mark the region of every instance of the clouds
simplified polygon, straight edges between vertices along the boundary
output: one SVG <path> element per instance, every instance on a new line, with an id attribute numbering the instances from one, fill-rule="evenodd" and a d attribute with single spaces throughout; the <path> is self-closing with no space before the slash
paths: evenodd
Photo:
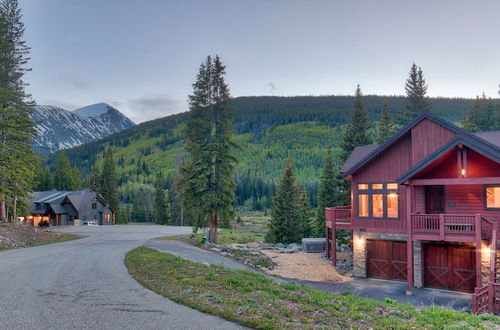
<path id="1" fill-rule="evenodd" d="M 126 101 L 123 106 L 127 108 L 127 114 L 130 118 L 132 120 L 137 123 L 158 118 L 167 116 L 176 113 L 186 111 L 188 110 L 187 103 L 172 95 L 156 93 L 146 95 Z"/>

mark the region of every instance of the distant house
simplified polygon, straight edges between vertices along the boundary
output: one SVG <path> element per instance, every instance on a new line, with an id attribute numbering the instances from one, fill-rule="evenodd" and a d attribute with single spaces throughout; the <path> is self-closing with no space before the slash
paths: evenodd
<path id="1" fill-rule="evenodd" d="M 104 199 L 100 194 L 87 190 L 79 191 L 53 191 L 35 192 L 31 193 L 32 198 L 27 201 L 31 206 L 30 214 L 26 217 L 26 222 L 38 227 L 41 223 L 45 222 L 53 226 L 70 225 L 74 225 L 74 220 L 89 221 L 95 221 L 100 225 L 110 225 L 115 223 L 115 212 Z"/>

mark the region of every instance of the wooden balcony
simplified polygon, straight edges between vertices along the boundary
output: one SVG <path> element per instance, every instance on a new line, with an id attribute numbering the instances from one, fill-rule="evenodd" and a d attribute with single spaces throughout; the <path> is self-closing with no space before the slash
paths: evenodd
<path id="1" fill-rule="evenodd" d="M 462 215 L 452 214 L 412 214 L 411 219 L 412 239 L 421 240 L 460 242 L 477 242 L 479 238 L 480 240 L 491 240 L 493 228 L 493 223 L 479 214 Z"/>
<path id="2" fill-rule="evenodd" d="M 352 210 L 351 206 L 340 206 L 338 207 L 326 208 L 326 224 L 327 228 L 338 230 L 348 230 L 352 229 L 352 221 L 351 214 Z"/>

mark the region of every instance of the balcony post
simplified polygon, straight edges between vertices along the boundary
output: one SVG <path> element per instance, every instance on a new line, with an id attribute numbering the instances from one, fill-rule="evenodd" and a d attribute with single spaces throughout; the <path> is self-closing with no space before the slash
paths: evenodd
<path id="1" fill-rule="evenodd" d="M 329 231 L 328 222 L 330 221 L 329 214 L 329 208 L 325 208 L 325 250 L 325 254 L 327 259 L 331 258 L 330 257 L 330 250 L 329 235 Z"/>
<path id="2" fill-rule="evenodd" d="M 444 241 L 445 236 L 444 219 L 444 214 L 440 213 L 439 216 L 440 236 L 440 240 L 443 241 Z"/>
<path id="3" fill-rule="evenodd" d="M 482 286 L 481 253 L 481 215 L 476 213 L 475 218 L 475 229 L 476 251 L 476 284 L 477 288 Z"/>
<path id="4" fill-rule="evenodd" d="M 335 213 L 333 208 L 331 211 L 333 213 L 332 222 L 332 230 L 331 228 L 332 236 L 332 263 L 335 268 L 336 266 L 336 228 Z"/>
<path id="5" fill-rule="evenodd" d="M 412 221 L 411 217 L 412 211 L 412 205 L 411 201 L 413 190 L 413 186 L 409 184 L 406 188 L 406 214 L 407 236 L 407 286 L 406 295 L 413 295 L 413 249 L 412 228 Z"/>

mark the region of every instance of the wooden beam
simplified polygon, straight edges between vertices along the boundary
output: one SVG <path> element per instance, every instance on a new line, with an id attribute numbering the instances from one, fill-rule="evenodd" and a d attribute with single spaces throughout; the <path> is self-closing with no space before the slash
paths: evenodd
<path id="1" fill-rule="evenodd" d="M 452 178 L 430 179 L 418 179 L 410 180 L 409 184 L 415 186 L 436 185 L 443 185 L 466 184 L 500 184 L 500 177 L 492 177 L 472 178 L 466 177 L 468 178 Z"/>
<path id="2" fill-rule="evenodd" d="M 414 188 L 411 185 L 406 187 L 406 215 L 407 237 L 407 286 L 406 295 L 413 295 L 413 247 L 412 226 L 411 217 L 412 209 L 411 205 L 412 205 L 411 199 Z"/>
<path id="3" fill-rule="evenodd" d="M 476 214 L 475 219 L 475 225 L 476 247 L 476 287 L 482 287 L 482 278 L 481 251 L 481 216 L 480 214 Z"/>

